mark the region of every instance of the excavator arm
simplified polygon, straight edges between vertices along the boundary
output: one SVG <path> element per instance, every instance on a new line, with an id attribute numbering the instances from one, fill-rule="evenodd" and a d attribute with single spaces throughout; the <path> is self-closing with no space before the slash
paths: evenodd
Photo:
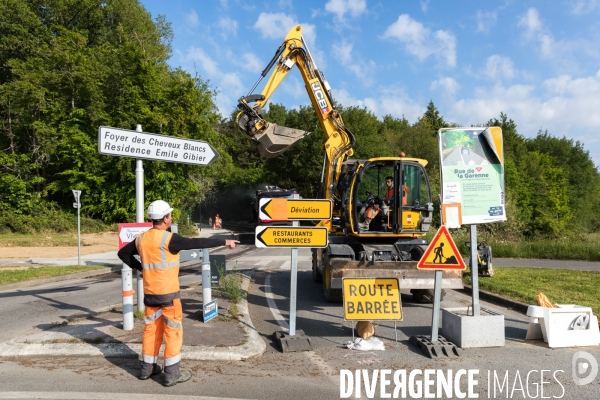
<path id="1" fill-rule="evenodd" d="M 289 31 L 284 41 L 248 95 L 239 99 L 237 120 L 238 126 L 256 142 L 260 155 L 266 158 L 272 158 L 282 153 L 306 137 L 310 132 L 279 126 L 265 120 L 262 111 L 272 95 L 294 66 L 298 67 L 313 107 L 322 126 L 325 135 L 323 168 L 321 181 L 323 189 L 320 198 L 335 198 L 335 185 L 345 158 L 353 155 L 354 136 L 345 126 L 341 116 L 335 108 L 329 86 L 322 73 L 318 70 L 302 36 L 302 28 L 299 24 Z M 257 94 L 252 93 L 271 69 L 272 71 L 261 93 Z"/>

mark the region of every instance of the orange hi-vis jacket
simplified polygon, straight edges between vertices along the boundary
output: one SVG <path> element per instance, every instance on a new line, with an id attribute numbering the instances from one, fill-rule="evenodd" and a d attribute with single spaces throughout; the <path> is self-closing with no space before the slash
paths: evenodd
<path id="1" fill-rule="evenodd" d="M 179 262 L 179 254 L 172 254 L 169 250 L 169 244 L 173 233 L 163 230 L 155 229 L 151 229 L 137 236 L 135 240 L 136 247 L 140 256 L 143 269 L 144 294 L 149 295 L 162 295 L 176 293 L 180 291 L 178 276 L 180 267 Z"/>

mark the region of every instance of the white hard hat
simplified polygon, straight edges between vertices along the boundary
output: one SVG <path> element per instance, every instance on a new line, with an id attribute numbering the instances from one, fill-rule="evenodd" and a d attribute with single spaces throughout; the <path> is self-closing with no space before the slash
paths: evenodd
<path id="1" fill-rule="evenodd" d="M 153 220 L 159 220 L 170 213 L 174 209 L 169 206 L 169 204 L 162 200 L 156 200 L 149 205 L 147 211 L 149 218 Z"/>

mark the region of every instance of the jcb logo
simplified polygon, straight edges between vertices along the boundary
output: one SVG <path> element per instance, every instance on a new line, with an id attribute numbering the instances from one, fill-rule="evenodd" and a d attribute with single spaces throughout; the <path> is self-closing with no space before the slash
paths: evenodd
<path id="1" fill-rule="evenodd" d="M 312 88 L 316 99 L 322 114 L 328 113 L 329 111 L 328 105 L 321 87 L 318 82 L 313 82 L 311 85 Z"/>

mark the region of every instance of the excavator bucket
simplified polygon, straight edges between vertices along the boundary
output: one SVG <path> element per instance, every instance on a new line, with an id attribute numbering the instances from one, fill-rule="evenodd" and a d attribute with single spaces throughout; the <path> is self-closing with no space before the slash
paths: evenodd
<path id="1" fill-rule="evenodd" d="M 256 134 L 251 138 L 258 143 L 257 147 L 261 156 L 265 158 L 272 158 L 277 156 L 296 144 L 298 142 L 304 139 L 310 132 L 281 126 L 271 123 L 267 123 L 266 127 L 260 132 Z"/>

